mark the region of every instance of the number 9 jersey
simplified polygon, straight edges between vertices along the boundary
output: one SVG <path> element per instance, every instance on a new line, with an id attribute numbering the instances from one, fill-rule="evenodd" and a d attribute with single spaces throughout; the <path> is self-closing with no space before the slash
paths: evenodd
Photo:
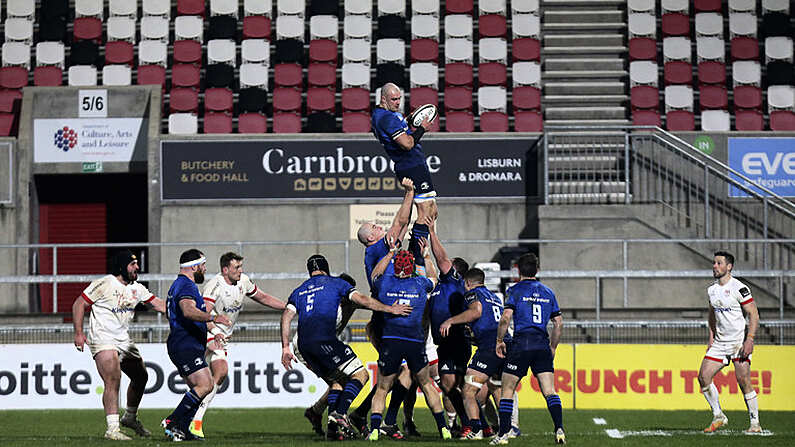
<path id="1" fill-rule="evenodd" d="M 547 329 L 547 325 L 550 319 L 561 314 L 554 292 L 536 279 L 524 279 L 508 289 L 505 308 L 513 310 L 514 334 L 514 345 L 522 349 L 541 349 L 549 347 L 549 339 Z"/>

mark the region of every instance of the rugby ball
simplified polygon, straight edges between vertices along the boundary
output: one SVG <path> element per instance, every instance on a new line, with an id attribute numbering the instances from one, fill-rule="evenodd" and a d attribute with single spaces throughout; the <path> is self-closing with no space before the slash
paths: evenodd
<path id="1" fill-rule="evenodd" d="M 436 106 L 432 104 L 426 104 L 419 107 L 412 113 L 410 117 L 410 121 L 413 127 L 419 127 L 423 121 L 427 118 L 431 123 L 435 120 L 438 115 L 438 111 Z"/>

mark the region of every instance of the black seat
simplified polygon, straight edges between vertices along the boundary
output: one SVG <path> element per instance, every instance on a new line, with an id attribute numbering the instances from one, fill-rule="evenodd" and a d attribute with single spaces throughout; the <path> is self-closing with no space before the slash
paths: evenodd
<path id="1" fill-rule="evenodd" d="M 793 63 L 782 60 L 776 60 L 770 62 L 766 65 L 767 75 L 766 77 L 768 86 L 773 85 L 795 85 L 795 73 L 793 67 Z"/>
<path id="2" fill-rule="evenodd" d="M 207 88 L 219 87 L 232 89 L 234 82 L 234 69 L 231 65 L 223 63 L 217 63 L 207 65 L 206 78 L 206 84 Z"/>
<path id="3" fill-rule="evenodd" d="M 337 1 L 329 0 L 312 0 L 308 8 L 308 16 L 324 15 L 328 15 L 339 16 L 339 4 Z"/>
<path id="4" fill-rule="evenodd" d="M 264 112 L 267 101 L 267 91 L 256 87 L 248 87 L 240 90 L 238 102 L 239 109 L 241 113 L 250 112 Z"/>
<path id="5" fill-rule="evenodd" d="M 406 22 L 405 18 L 394 14 L 389 14 L 378 17 L 378 38 L 393 38 L 406 39 Z"/>
<path id="6" fill-rule="evenodd" d="M 39 35 L 38 40 L 39 42 L 50 41 L 55 41 L 66 42 L 67 32 L 67 27 L 65 18 L 61 17 L 49 17 L 47 18 L 42 18 L 39 24 Z"/>
<path id="7" fill-rule="evenodd" d="M 71 45 L 70 65 L 92 65 L 97 66 L 99 61 L 99 49 L 97 44 L 93 41 L 87 40 L 75 42 Z"/>
<path id="8" fill-rule="evenodd" d="M 381 86 L 390 81 L 405 90 L 407 89 L 406 77 L 405 72 L 405 68 L 403 65 L 393 62 L 378 64 L 376 68 L 376 85 Z"/>
<path id="9" fill-rule="evenodd" d="M 313 133 L 337 133 L 336 118 L 331 113 L 325 112 L 316 112 L 309 115 L 307 121 L 306 132 Z"/>
<path id="10" fill-rule="evenodd" d="M 61 18 L 68 19 L 70 15 L 70 9 L 69 0 L 41 0 L 40 10 L 40 22 L 49 18 Z"/>
<path id="11" fill-rule="evenodd" d="M 238 20 L 232 16 L 213 16 L 209 18 L 208 40 L 217 39 L 228 39 L 236 41 L 237 27 Z"/>
<path id="12" fill-rule="evenodd" d="M 275 63 L 297 63 L 304 65 L 303 61 L 304 59 L 304 53 L 303 42 L 296 39 L 284 39 L 276 41 L 275 59 Z"/>
<path id="13" fill-rule="evenodd" d="M 765 37 L 782 36 L 791 37 L 792 29 L 789 15 L 779 12 L 770 12 L 763 16 L 761 29 Z"/>

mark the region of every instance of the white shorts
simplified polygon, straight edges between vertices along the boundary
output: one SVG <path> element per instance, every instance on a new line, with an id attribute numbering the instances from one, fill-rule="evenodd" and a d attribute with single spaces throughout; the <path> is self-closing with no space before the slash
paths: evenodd
<path id="1" fill-rule="evenodd" d="M 122 342 L 109 342 L 87 343 L 93 358 L 100 352 L 107 350 L 116 350 L 119 356 L 119 360 L 122 361 L 129 359 L 142 359 L 141 355 L 135 344 L 130 340 Z"/>
<path id="2" fill-rule="evenodd" d="M 298 341 L 297 332 L 296 333 L 291 341 L 291 347 L 294 355 L 299 362 L 305 366 L 307 366 L 307 364 L 300 352 L 297 345 Z"/>
<path id="3" fill-rule="evenodd" d="M 211 350 L 207 349 L 205 356 L 205 359 L 209 366 L 213 362 L 219 360 L 223 360 L 227 362 L 228 354 L 226 349 L 220 350 Z"/>
<path id="4" fill-rule="evenodd" d="M 433 341 L 432 337 L 430 333 L 426 339 L 426 355 L 428 359 L 428 364 L 431 365 L 438 363 L 438 355 L 436 346 Z"/>
<path id="5" fill-rule="evenodd" d="M 709 348 L 704 358 L 722 363 L 724 365 L 729 365 L 732 361 L 751 360 L 751 355 L 749 355 L 747 359 L 740 359 L 740 352 L 743 345 L 743 341 L 725 342 L 715 341 Z"/>

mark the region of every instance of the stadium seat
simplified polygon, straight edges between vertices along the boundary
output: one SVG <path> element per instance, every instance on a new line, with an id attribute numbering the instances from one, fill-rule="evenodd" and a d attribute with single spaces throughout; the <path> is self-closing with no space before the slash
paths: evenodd
<path id="1" fill-rule="evenodd" d="M 39 23 L 39 28 L 38 41 L 58 41 L 65 42 L 67 39 L 67 28 L 66 19 L 63 17 L 42 17 Z"/>
<path id="2" fill-rule="evenodd" d="M 688 84 L 692 83 L 692 66 L 689 62 L 683 61 L 671 61 L 664 64 L 664 80 L 666 85 L 681 84 Z"/>
<path id="3" fill-rule="evenodd" d="M 354 87 L 352 88 L 343 88 L 341 96 L 341 103 L 343 111 L 370 111 L 370 93 L 367 89 Z"/>
<path id="4" fill-rule="evenodd" d="M 411 62 L 437 62 L 439 59 L 439 42 L 432 39 L 413 39 L 409 45 Z"/>
<path id="5" fill-rule="evenodd" d="M 68 86 L 97 86 L 97 70 L 95 66 L 87 65 L 71 65 L 68 70 Z"/>
<path id="6" fill-rule="evenodd" d="M 173 45 L 173 59 L 174 63 L 188 63 L 200 66 L 202 62 L 202 44 L 194 40 L 176 40 Z M 162 52 L 161 45 L 154 45 L 149 48 L 144 48 L 144 45 L 150 46 L 149 42 L 155 42 L 162 45 L 162 47 L 167 49 L 165 43 L 158 41 L 141 41 L 139 44 L 139 64 L 144 64 L 141 54 L 143 51 L 152 52 L 152 63 L 156 63 L 165 66 L 165 58 L 161 63 L 160 58 L 165 56 Z"/>
<path id="7" fill-rule="evenodd" d="M 376 65 L 376 85 L 383 85 L 389 82 L 396 84 L 400 88 L 405 90 L 408 84 L 406 81 L 405 67 L 400 64 L 392 62 L 380 64 Z"/>
<path id="8" fill-rule="evenodd" d="M 459 86 L 449 86 L 445 88 L 444 95 L 444 105 L 445 111 L 463 110 L 470 111 L 472 110 L 472 99 L 473 97 L 471 88 Z"/>
<path id="9" fill-rule="evenodd" d="M 724 110 L 706 110 L 701 112 L 701 128 L 705 131 L 727 131 L 731 130 L 730 123 L 730 116 L 728 111 Z"/>
<path id="10" fill-rule="evenodd" d="M 378 39 L 392 38 L 401 39 L 406 39 L 406 22 L 404 17 L 397 15 L 392 14 L 388 15 L 383 15 L 378 17 L 377 22 Z"/>
<path id="11" fill-rule="evenodd" d="M 697 60 L 699 61 L 711 60 L 723 62 L 725 61 L 725 43 L 722 38 L 712 37 L 701 37 L 697 39 Z"/>
<path id="12" fill-rule="evenodd" d="M 424 15 L 414 15 L 411 20 L 411 36 L 412 40 L 421 39 L 431 39 L 438 42 L 440 34 L 439 31 L 439 20 L 437 16 L 422 14 Z"/>
<path id="13" fill-rule="evenodd" d="M 505 15 L 495 14 L 487 14 L 485 15 L 481 15 L 478 20 L 478 33 L 481 38 L 488 37 L 506 37 L 507 33 L 507 21 Z"/>
<path id="14" fill-rule="evenodd" d="M 732 65 L 733 84 L 736 88 L 737 85 L 751 84 L 758 87 L 761 86 L 761 67 L 758 61 L 735 61 Z"/>
<path id="15" fill-rule="evenodd" d="M 169 113 L 187 112 L 196 113 L 198 112 L 198 94 L 196 90 L 191 88 L 172 88 L 169 92 Z"/>
<path id="16" fill-rule="evenodd" d="M 243 39 L 271 39 L 271 33 L 272 23 L 270 18 L 262 15 L 252 15 L 244 17 L 242 31 Z"/>
<path id="17" fill-rule="evenodd" d="M 774 131 L 791 131 L 795 130 L 795 114 L 791 111 L 783 111 L 774 111 L 770 113 L 770 129 Z"/>
<path id="18" fill-rule="evenodd" d="M 405 16 L 406 10 L 406 0 L 377 0 L 377 11 L 379 16 L 396 14 L 395 15 Z"/>
<path id="19" fill-rule="evenodd" d="M 354 87 L 358 88 L 361 87 L 368 91 L 370 90 L 370 68 L 369 64 L 345 63 L 342 67 L 342 88 L 344 89 Z"/>
<path id="20" fill-rule="evenodd" d="M 446 0 L 445 2 L 446 14 L 465 14 L 472 15 L 474 8 L 473 4 L 473 0 Z"/>
<path id="21" fill-rule="evenodd" d="M 631 88 L 630 102 L 633 109 L 655 109 L 659 107 L 659 91 L 658 87 L 647 85 L 639 85 Z"/>
<path id="22" fill-rule="evenodd" d="M 220 16 L 214 16 L 210 17 L 207 29 L 207 40 L 220 39 L 237 40 L 237 18 L 229 15 L 224 15 Z"/>
<path id="23" fill-rule="evenodd" d="M 471 40 L 462 38 L 451 38 L 445 40 L 445 62 L 448 64 L 462 62 L 471 65 L 474 63 L 473 58 L 473 46 Z M 514 40 L 514 50 L 516 44 Z"/>
<path id="24" fill-rule="evenodd" d="M 371 46 L 369 42 L 363 39 L 347 39 L 343 41 L 342 55 L 343 57 L 343 63 L 363 63 L 369 65 L 371 64 Z"/>
<path id="25" fill-rule="evenodd" d="M 371 40 L 372 32 L 372 23 L 369 16 L 359 15 L 349 15 L 344 18 L 344 23 L 343 30 L 345 39 L 364 39 L 369 42 Z"/>
<path id="26" fill-rule="evenodd" d="M 629 38 L 645 37 L 656 38 L 656 18 L 654 14 L 650 13 L 630 13 L 628 19 Z"/>
<path id="27" fill-rule="evenodd" d="M 24 43 L 30 46 L 33 44 L 33 22 L 26 19 L 18 18 L 7 18 L 4 24 L 5 36 L 5 42 L 19 42 Z"/>
<path id="28" fill-rule="evenodd" d="M 759 87 L 752 85 L 741 85 L 735 87 L 733 91 L 734 97 L 734 104 L 736 108 L 753 109 L 761 108 L 762 104 L 762 93 Z"/>
<path id="29" fill-rule="evenodd" d="M 776 85 L 767 87 L 768 110 L 771 112 L 777 109 L 782 109 L 793 110 L 795 107 L 795 89 L 791 86 Z"/>
<path id="30" fill-rule="evenodd" d="M 430 87 L 412 87 L 409 93 L 409 109 L 413 111 L 417 108 L 425 104 L 432 104 L 438 107 L 439 97 L 439 93 L 437 89 Z"/>
<path id="31" fill-rule="evenodd" d="M 734 13 L 729 15 L 729 26 L 730 38 L 741 36 L 757 37 L 757 23 L 756 16 L 751 13 Z"/>
<path id="32" fill-rule="evenodd" d="M 368 112 L 360 112 L 351 111 L 347 112 L 343 112 L 342 119 L 342 133 L 369 133 L 371 129 L 371 118 Z"/>
<path id="33" fill-rule="evenodd" d="M 530 38 L 521 38 L 512 40 L 512 59 L 515 61 L 540 61 L 541 45 L 540 41 L 538 39 Z M 655 53 L 656 55 L 656 48 Z"/>
<path id="34" fill-rule="evenodd" d="M 250 63 L 243 63 L 239 68 L 239 74 L 240 88 L 253 87 L 261 88 L 267 90 L 268 86 L 268 69 L 265 65 Z"/>
<path id="35" fill-rule="evenodd" d="M 234 88 L 235 75 L 234 74 L 234 69 L 231 65 L 220 63 L 210 64 L 206 68 L 205 81 L 207 87 L 215 87 Z"/>
<path id="36" fill-rule="evenodd" d="M 276 41 L 276 46 L 274 56 L 275 61 L 277 64 L 282 63 L 303 63 L 304 58 L 303 45 L 302 41 L 295 39 L 282 39 Z"/>
<path id="37" fill-rule="evenodd" d="M 177 15 L 182 16 L 188 16 L 192 15 L 205 17 L 205 0 L 177 0 Z"/>
<path id="38" fill-rule="evenodd" d="M 169 29 L 170 25 L 168 20 L 166 18 L 158 16 L 143 16 L 140 23 L 141 40 L 158 40 L 168 44 L 169 36 Z"/>
<path id="39" fill-rule="evenodd" d="M 781 12 L 789 15 L 790 9 L 790 2 L 787 0 L 762 0 L 762 7 L 763 13 L 774 12 Z"/>
<path id="40" fill-rule="evenodd" d="M 693 112 L 685 110 L 676 110 L 674 111 L 670 111 L 666 113 L 666 126 L 669 131 L 691 131 L 695 129 L 695 121 Z"/>
<path id="41" fill-rule="evenodd" d="M 258 16 L 256 15 L 271 17 L 273 9 L 272 0 L 243 0 L 243 8 L 245 16 Z"/>
<path id="42" fill-rule="evenodd" d="M 638 85 L 649 85 L 658 86 L 658 66 L 656 61 L 641 61 L 639 60 L 630 62 L 630 80 L 631 86 Z"/>
<path id="43" fill-rule="evenodd" d="M 107 42 L 105 46 L 105 64 L 125 64 L 131 66 L 134 62 L 134 49 L 132 43 L 125 41 L 115 41 L 111 42 Z"/>
<path id="44" fill-rule="evenodd" d="M 745 12 L 749 12 L 756 13 L 756 0 L 729 0 L 728 6 L 730 13 Z"/>
<path id="45" fill-rule="evenodd" d="M 463 38 L 472 40 L 473 36 L 473 21 L 472 16 L 464 14 L 457 14 L 453 15 L 448 15 L 444 17 L 445 38 L 446 40 L 452 38 Z"/>
<path id="46" fill-rule="evenodd" d="M 101 21 L 104 17 L 103 4 L 103 0 L 75 0 L 74 4 L 75 18 L 88 17 L 93 17 L 98 19 Z"/>
<path id="47" fill-rule="evenodd" d="M 699 90 L 699 103 L 702 110 L 709 109 L 728 109 L 728 95 L 725 87 L 721 85 L 702 85 Z"/>
<path id="48" fill-rule="evenodd" d="M 509 118 L 507 114 L 502 112 L 491 111 L 480 114 L 479 121 L 480 132 L 508 132 L 509 128 Z"/>
<path id="49" fill-rule="evenodd" d="M 478 67 L 478 83 L 482 85 L 503 86 L 507 85 L 507 66 L 504 64 L 491 62 L 493 63 L 481 63 Z"/>
<path id="50" fill-rule="evenodd" d="M 246 39 L 241 42 L 241 59 L 243 64 L 249 63 L 262 65 L 266 67 L 270 65 L 270 43 L 265 39 Z"/>
<path id="51" fill-rule="evenodd" d="M 141 0 L 143 16 L 157 16 L 162 17 L 166 19 L 170 19 L 171 5 L 171 0 Z"/>
<path id="52" fill-rule="evenodd" d="M 60 17 L 67 18 L 71 16 L 72 8 L 69 0 L 40 0 L 40 18 L 45 18 Z"/>
<path id="53" fill-rule="evenodd" d="M 507 0 L 482 0 L 478 2 L 478 12 L 479 16 L 490 14 L 497 14 L 505 16 L 507 13 Z"/>
<path id="54" fill-rule="evenodd" d="M 541 87 L 541 65 L 537 62 L 521 61 L 519 62 L 514 62 L 512 66 L 512 83 L 514 87 L 527 85 L 534 86 L 540 89 Z"/>
<path id="55" fill-rule="evenodd" d="M 312 39 L 309 44 L 309 62 L 320 62 L 333 64 L 336 67 L 338 60 L 338 45 L 336 41 L 328 39 Z"/>
<path id="56" fill-rule="evenodd" d="M 543 117 L 539 111 L 519 111 L 514 114 L 514 131 L 519 132 L 543 132 Z"/>
<path id="57" fill-rule="evenodd" d="M 767 37 L 765 40 L 765 60 L 767 64 L 775 60 L 785 60 L 791 62 L 793 61 L 793 42 L 790 37 L 778 36 L 776 37 Z"/>
<path id="58" fill-rule="evenodd" d="M 253 112 L 249 112 L 245 113 L 241 113 L 238 117 L 238 133 L 244 134 L 263 133 L 267 133 L 267 117 L 261 113 Z"/>
<path id="59" fill-rule="evenodd" d="M 168 116 L 168 128 L 169 134 L 175 134 L 190 135 L 198 133 L 198 117 L 192 113 L 173 113 Z"/>
<path id="60" fill-rule="evenodd" d="M 241 112 L 253 112 L 264 113 L 267 101 L 267 92 L 265 89 L 254 87 L 244 87 L 240 89 L 238 102 L 238 106 Z"/>
<path id="61" fill-rule="evenodd" d="M 775 60 L 770 62 L 766 65 L 767 75 L 766 77 L 767 85 L 795 85 L 795 72 L 793 68 L 793 63 L 785 60 Z"/>
<path id="62" fill-rule="evenodd" d="M 519 14 L 529 13 L 533 14 L 537 14 L 539 10 L 539 0 L 513 0 L 510 2 L 512 15 Z M 630 0 L 630 4 L 631 4 L 633 0 Z"/>
<path id="63" fill-rule="evenodd" d="M 725 84 L 726 80 L 726 67 L 722 62 L 712 61 L 706 61 L 698 64 L 698 80 L 700 84 Z"/>
<path id="64" fill-rule="evenodd" d="M 681 13 L 668 13 L 662 15 L 661 29 L 663 36 L 690 36 L 690 25 L 689 16 Z"/>
<path id="65" fill-rule="evenodd" d="M 208 134 L 227 134 L 233 132 L 233 118 L 229 113 L 221 112 L 208 112 L 204 114 L 203 127 L 203 133 Z"/>
<path id="66" fill-rule="evenodd" d="M 661 8 L 663 13 L 668 12 L 677 12 L 685 14 L 689 14 L 689 2 L 685 0 L 661 0 Z"/>
<path id="67" fill-rule="evenodd" d="M 62 69 L 65 69 L 65 45 L 61 42 L 40 42 L 36 44 L 36 66 L 51 65 L 55 65 Z"/>
<path id="68" fill-rule="evenodd" d="M 696 36 L 702 36 L 706 37 L 713 36 L 722 38 L 723 34 L 723 15 L 713 12 L 700 12 L 695 15 L 695 26 Z"/>
<path id="69" fill-rule="evenodd" d="M 731 39 L 730 48 L 731 57 L 733 61 L 740 60 L 759 60 L 759 43 L 757 39 L 752 37 L 742 36 L 740 37 L 735 37 Z"/>
<path id="70" fill-rule="evenodd" d="M 18 115 L 13 113 L 0 113 L 0 136 L 16 136 L 18 131 Z"/>
<path id="71" fill-rule="evenodd" d="M 30 68 L 31 49 L 29 45 L 18 42 L 7 42 L 2 44 L 2 66 L 22 66 L 29 70 Z"/>
<path id="72" fill-rule="evenodd" d="M 371 16 L 373 8 L 372 0 L 344 0 L 344 8 L 346 16 L 357 15 L 364 15 L 368 17 Z"/>
<path id="73" fill-rule="evenodd" d="M 39 66 L 34 69 L 34 86 L 59 86 L 63 85 L 63 69 L 57 66 Z"/>
<path id="74" fill-rule="evenodd" d="M 158 65 L 139 65 L 136 71 L 137 77 L 137 85 L 161 85 L 162 89 L 165 90 L 166 78 L 166 72 L 165 67 Z"/>
<path id="75" fill-rule="evenodd" d="M 478 88 L 478 114 L 481 115 L 486 112 L 492 111 L 507 112 L 507 91 L 504 87 L 498 86 L 486 86 Z"/>
<path id="76" fill-rule="evenodd" d="M 693 105 L 693 89 L 688 85 L 671 85 L 665 87 L 665 98 L 666 110 L 675 109 L 686 109 L 692 111 Z"/>
<path id="77" fill-rule="evenodd" d="M 230 16 L 236 19 L 238 18 L 238 0 L 210 0 L 210 12 L 211 16 Z"/>
<path id="78" fill-rule="evenodd" d="M 307 97 L 306 101 L 307 113 L 310 114 L 320 111 L 327 111 L 333 113 L 335 108 L 335 91 L 327 87 L 309 87 L 307 91 Z"/>
<path id="79" fill-rule="evenodd" d="M 519 87 L 514 87 L 512 94 L 512 102 L 514 113 L 519 110 L 539 110 L 541 107 L 541 91 L 539 88 L 530 86 L 521 86 Z"/>
<path id="80" fill-rule="evenodd" d="M 474 132 L 475 129 L 474 116 L 470 111 L 450 111 L 445 113 L 445 132 Z"/>
<path id="81" fill-rule="evenodd" d="M 632 115 L 633 125 L 640 126 L 653 126 L 662 127 L 661 119 L 658 110 L 633 110 Z"/>
<path id="82" fill-rule="evenodd" d="M 709 12 L 707 11 L 721 12 L 722 8 L 722 4 L 721 0 L 694 0 L 694 8 L 696 12 Z"/>
<path id="83" fill-rule="evenodd" d="M 204 99 L 205 111 L 227 112 L 231 112 L 233 108 L 233 92 L 226 88 L 215 87 L 206 89 L 204 93 L 205 95 Z"/>
<path id="84" fill-rule="evenodd" d="M 5 113 L 18 113 L 21 102 L 23 96 L 21 90 L 15 89 L 0 89 L 0 112 Z"/>
<path id="85" fill-rule="evenodd" d="M 118 17 L 114 16 L 109 18 L 106 24 L 107 42 L 118 41 L 125 41 L 132 44 L 136 42 L 135 33 L 136 29 L 136 25 L 134 20 L 128 17 Z M 144 28 L 142 23 L 142 39 L 144 35 Z"/>
<path id="86" fill-rule="evenodd" d="M 524 38 L 528 37 L 536 39 L 540 39 L 541 29 L 540 20 L 537 14 L 515 14 L 512 19 L 512 33 L 513 39 Z"/>
<path id="87" fill-rule="evenodd" d="M 233 40 L 221 39 L 208 40 L 207 47 L 207 56 L 208 64 L 214 64 L 218 63 L 231 65 L 233 67 L 237 65 L 236 60 L 236 45 Z"/>
<path id="88" fill-rule="evenodd" d="M 129 86 L 132 82 L 132 71 L 129 65 L 123 64 L 125 65 L 107 65 L 103 67 L 102 74 L 102 85 L 113 86 Z"/>
<path id="89" fill-rule="evenodd" d="M 201 17 L 189 15 L 191 16 L 178 16 L 174 21 L 175 40 L 194 40 L 200 42 L 204 42 L 204 23 Z"/>
<path id="90" fill-rule="evenodd" d="M 273 133 L 301 133 L 301 117 L 298 113 L 292 112 L 278 112 L 273 114 Z"/>
<path id="91" fill-rule="evenodd" d="M 299 64 L 289 63 L 283 63 L 281 64 L 277 64 L 274 68 L 274 84 L 278 87 L 288 87 L 303 88 L 303 83 L 302 68 Z"/>
<path id="92" fill-rule="evenodd" d="M 160 65 L 164 67 L 166 66 L 167 56 L 167 45 L 160 41 L 147 40 L 139 42 L 138 47 L 139 65 Z M 183 51 L 178 50 L 178 42 L 175 42 L 174 47 L 174 62 L 194 62 L 189 60 L 182 60 L 182 58 L 177 55 Z M 199 62 L 201 59 L 201 48 L 198 42 L 191 41 L 199 47 Z M 74 44 L 72 50 L 74 53 Z"/>
<path id="93" fill-rule="evenodd" d="M 9 89 L 20 89 L 28 84 L 29 71 L 25 68 L 20 66 L 12 66 L 10 67 L 4 67 L 0 68 L 0 88 Z"/>
<path id="94" fill-rule="evenodd" d="M 297 111 L 301 109 L 302 102 L 301 101 L 301 92 L 295 88 L 287 87 L 276 87 L 273 92 L 273 99 L 272 97 L 274 111 Z"/>
<path id="95" fill-rule="evenodd" d="M 405 65 L 405 43 L 402 39 L 386 38 L 377 40 L 376 45 L 376 58 L 377 64 L 380 64 L 392 62 L 396 63 L 400 65 Z"/>
<path id="96" fill-rule="evenodd" d="M 70 65 L 91 65 L 95 66 L 98 65 L 99 57 L 99 49 L 97 45 L 94 41 L 79 41 L 81 42 L 76 42 L 71 45 Z"/>
<path id="97" fill-rule="evenodd" d="M 665 62 L 672 61 L 684 61 L 689 62 L 692 60 L 691 49 L 691 42 L 689 38 L 683 37 L 668 37 L 663 39 L 663 54 Z"/>
<path id="98" fill-rule="evenodd" d="M 330 1 L 311 1 L 309 5 L 308 11 L 309 17 L 328 15 L 335 16 L 339 16 L 339 7 L 338 2 Z"/>
<path id="99" fill-rule="evenodd" d="M 109 16 L 111 18 L 117 17 L 118 18 L 128 18 L 132 20 L 136 20 L 138 15 L 137 12 L 138 1 L 135 2 L 126 0 L 109 0 L 108 4 Z"/>
<path id="100" fill-rule="evenodd" d="M 10 18 L 22 18 L 33 22 L 36 6 L 35 0 L 6 0 L 6 16 Z"/>
<path id="101" fill-rule="evenodd" d="M 306 8 L 306 4 L 305 0 L 276 0 L 276 8 L 278 15 L 293 15 L 297 16 L 303 20 Z"/>
<path id="102" fill-rule="evenodd" d="M 338 41 L 338 28 L 339 20 L 336 16 L 328 15 L 315 15 L 310 18 L 310 39 L 314 40 L 317 39 L 327 39 L 335 41 Z M 312 4 L 316 4 L 318 2 L 312 2 Z"/>
<path id="103" fill-rule="evenodd" d="M 438 91 L 438 78 L 439 70 L 437 64 L 433 63 L 415 63 L 410 66 L 410 84 L 412 88 L 417 87 L 430 87 Z"/>
<path id="104" fill-rule="evenodd" d="M 276 32 L 277 40 L 286 39 L 295 39 L 303 43 L 305 38 L 304 25 L 303 19 L 298 16 L 288 15 L 281 15 L 276 18 Z"/>
<path id="105" fill-rule="evenodd" d="M 773 37 L 777 36 L 790 37 L 792 36 L 792 28 L 789 14 L 785 14 L 780 12 L 772 12 L 764 14 L 761 25 L 764 37 Z"/>
<path id="106" fill-rule="evenodd" d="M 760 131 L 764 129 L 764 119 L 762 114 L 759 110 L 751 109 L 735 109 L 735 129 L 739 131 Z"/>
<path id="107" fill-rule="evenodd" d="M 649 38 L 631 38 L 629 41 L 629 51 L 630 61 L 639 60 L 656 60 L 657 56 L 656 40 Z"/>
<path id="108" fill-rule="evenodd" d="M 337 133 L 336 124 L 336 120 L 335 116 L 328 112 L 316 112 L 308 115 L 307 118 L 306 132 L 311 133 Z"/>

